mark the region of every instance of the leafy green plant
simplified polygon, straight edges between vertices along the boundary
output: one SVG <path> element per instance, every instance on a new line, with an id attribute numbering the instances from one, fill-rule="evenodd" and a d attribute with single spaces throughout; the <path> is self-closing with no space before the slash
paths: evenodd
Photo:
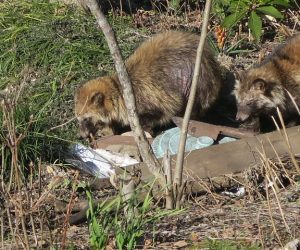
<path id="1" fill-rule="evenodd" d="M 169 1 L 168 2 L 168 7 L 176 11 L 179 11 L 180 7 L 180 0 L 171 0 Z"/>
<path id="2" fill-rule="evenodd" d="M 98 220 L 96 214 L 95 210 L 94 212 L 92 201 L 93 202 L 91 193 L 88 191 L 85 193 L 87 193 L 89 204 L 89 210 L 87 211 L 87 215 L 89 219 L 89 225 L 90 243 L 93 248 L 98 249 L 102 249 L 107 245 L 109 238 L 109 233 L 111 229 L 112 226 L 111 219 L 109 212 L 112 208 L 117 200 L 113 200 L 113 201 L 105 205 L 104 204 L 100 204 L 98 208 L 101 209 L 102 215 L 99 221 Z"/>
<path id="3" fill-rule="evenodd" d="M 118 249 L 135 249 L 137 242 L 141 237 L 143 235 L 147 225 L 150 225 L 164 217 L 174 215 L 182 211 L 181 210 L 167 211 L 153 210 L 152 203 L 152 199 L 148 193 L 140 206 L 135 206 L 133 201 L 123 202 L 120 196 L 109 202 L 104 202 L 98 206 L 99 217 L 93 209 L 91 194 L 87 191 L 90 207 L 88 211 L 89 222 L 90 242 L 92 248 L 99 249 L 103 249 L 108 244 L 108 240 L 112 237 L 114 238 L 114 243 Z M 123 210 L 126 205 L 128 205 L 126 215 L 124 215 Z"/>
<path id="4" fill-rule="evenodd" d="M 229 29 L 235 27 L 238 23 L 243 22 L 248 22 L 248 28 L 250 29 L 251 33 L 256 41 L 260 40 L 262 33 L 262 17 L 267 15 L 280 20 L 283 18 L 283 14 L 280 12 L 280 8 L 286 8 L 290 6 L 289 0 L 257 0 L 253 1 L 247 0 L 217 0 L 214 7 L 215 12 L 223 19 L 222 26 Z"/>
<path id="5" fill-rule="evenodd" d="M 249 49 L 249 45 L 245 38 L 243 38 L 235 42 L 225 40 L 223 45 L 221 48 L 218 43 L 216 43 L 214 39 L 208 36 L 208 40 L 210 44 L 211 47 L 216 55 L 222 53 L 226 55 L 234 56 L 237 55 L 246 54 L 251 52 L 255 49 Z"/>

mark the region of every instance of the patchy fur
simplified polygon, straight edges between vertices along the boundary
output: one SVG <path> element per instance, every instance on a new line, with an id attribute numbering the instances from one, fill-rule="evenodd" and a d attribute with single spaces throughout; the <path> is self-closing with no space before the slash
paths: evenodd
<path id="1" fill-rule="evenodd" d="M 236 98 L 237 104 L 237 109 L 236 119 L 243 122 L 248 119 L 262 115 L 268 116 L 275 115 L 276 117 L 276 108 L 278 107 L 282 113 L 286 122 L 292 122 L 300 120 L 295 108 L 290 97 L 288 96 L 287 91 L 290 92 L 298 106 L 300 106 L 300 35 L 296 35 L 288 40 L 285 44 L 280 46 L 259 65 L 255 66 L 247 71 L 241 72 L 236 75 L 236 81 L 235 88 L 233 92 Z"/>
<path id="2" fill-rule="evenodd" d="M 142 44 L 126 61 L 126 66 L 133 86 L 138 114 L 142 125 L 148 131 L 157 126 L 163 126 L 170 123 L 172 117 L 182 115 L 185 109 L 191 85 L 199 40 L 198 36 L 190 33 L 170 31 L 155 36 Z M 94 135 L 105 127 L 115 130 L 116 126 L 129 126 L 125 105 L 121 93 L 121 89 L 117 74 L 110 76 L 102 77 L 89 81 L 77 89 L 75 96 L 75 113 L 80 125 L 80 132 L 82 137 L 86 137 L 91 134 Z M 196 119 L 212 106 L 218 96 L 221 85 L 221 75 L 219 67 L 208 44 L 206 42 L 201 64 L 201 69 L 192 117 Z"/>

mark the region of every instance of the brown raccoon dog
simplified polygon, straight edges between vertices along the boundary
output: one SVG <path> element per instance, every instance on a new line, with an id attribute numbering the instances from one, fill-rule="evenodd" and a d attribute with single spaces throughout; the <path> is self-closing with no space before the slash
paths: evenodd
<path id="1" fill-rule="evenodd" d="M 296 108 L 288 94 L 288 91 L 300 108 L 300 35 L 296 35 L 289 39 L 285 44 L 278 47 L 261 64 L 243 72 L 237 74 L 236 79 L 235 88 L 233 92 L 236 98 L 237 104 L 237 109 L 236 120 L 243 122 L 256 117 L 264 117 L 264 120 L 269 119 L 273 114 L 275 118 L 277 115 L 276 108 L 279 108 L 283 116 L 286 123 L 292 125 L 296 125 L 300 120 Z"/>
<path id="2" fill-rule="evenodd" d="M 199 39 L 197 35 L 189 33 L 174 31 L 170 31 L 155 36 L 141 44 L 141 45 L 126 61 L 126 67 L 132 83 L 135 96 L 137 109 L 141 124 L 145 130 L 151 133 L 153 128 L 166 125 L 170 123 L 173 116 L 178 116 L 182 115 L 185 109 L 190 90 L 194 70 L 194 66 Z M 115 134 L 117 128 L 129 125 L 127 116 L 127 112 L 121 92 L 119 80 L 116 74 L 110 76 L 100 77 L 87 82 L 76 90 L 75 97 L 75 114 L 78 119 L 80 128 L 80 135 L 84 138 L 91 136 L 99 136 L 105 128 L 111 129 Z M 206 42 L 203 53 L 197 91 L 192 115 L 194 119 L 199 118 L 204 112 L 210 108 L 217 98 L 221 85 L 221 75 L 218 63 L 216 61 L 210 47 Z"/>

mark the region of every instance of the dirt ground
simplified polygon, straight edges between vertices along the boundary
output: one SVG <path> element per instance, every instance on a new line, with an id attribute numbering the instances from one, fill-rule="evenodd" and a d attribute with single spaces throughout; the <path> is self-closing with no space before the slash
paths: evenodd
<path id="1" fill-rule="evenodd" d="M 138 242 L 136 249 L 273 249 L 281 246 L 292 240 L 300 237 L 300 198 L 299 175 L 289 160 L 284 163 L 290 178 L 298 182 L 289 183 L 286 175 L 278 174 L 284 187 L 279 186 L 276 196 L 270 187 L 266 195 L 263 181 L 256 187 L 245 184 L 246 194 L 236 197 L 231 197 L 219 191 L 214 191 L 212 187 L 208 193 L 189 195 L 183 211 L 176 215 L 168 216 L 146 226 L 145 232 Z M 30 190 L 26 190 L 30 195 L 31 200 L 28 204 L 28 211 L 34 222 L 28 221 L 30 232 L 29 237 L 32 244 L 35 240 L 43 250 L 55 245 L 60 250 L 64 244 L 72 249 L 89 249 L 89 231 L 87 222 L 78 225 L 68 226 L 66 218 L 69 218 L 68 207 L 75 211 L 79 201 L 87 199 L 84 190 L 79 188 L 76 192 L 72 190 L 72 183 L 84 183 L 92 180 L 87 174 L 78 174 L 72 169 L 54 165 L 47 167 L 42 175 L 41 184 L 37 181 L 33 183 Z M 97 185 L 90 185 L 94 199 L 110 197 L 116 195 L 116 191 L 105 182 L 101 188 Z M 213 248 L 207 248 L 207 239 L 234 242 L 237 248 L 226 248 L 221 246 Z M 8 240 L 4 242 L 4 249 L 18 249 L 23 247 L 11 245 Z M 28 200 L 28 196 L 25 191 L 22 195 L 25 205 Z M 107 249 L 115 249 L 112 238 L 110 245 Z M 15 200 L 21 197 L 16 195 Z M 35 232 L 32 224 L 36 226 Z M 4 225 L 9 226 L 4 221 Z M 43 190 L 41 194 L 39 190 Z"/>

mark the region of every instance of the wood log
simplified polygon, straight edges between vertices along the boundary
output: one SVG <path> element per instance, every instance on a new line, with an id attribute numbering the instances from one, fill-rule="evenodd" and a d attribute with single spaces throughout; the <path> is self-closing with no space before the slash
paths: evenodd
<path id="1" fill-rule="evenodd" d="M 271 145 L 272 144 L 279 156 L 289 153 L 288 147 L 282 135 L 277 131 L 275 131 L 270 133 L 262 134 L 239 140 L 195 150 L 185 154 L 184 167 L 185 177 L 190 178 L 189 176 L 196 176 L 199 178 L 210 178 L 214 177 L 240 173 L 252 166 L 254 166 L 259 163 L 261 158 L 259 152 L 262 152 L 262 144 L 268 158 L 275 158 L 276 154 Z M 297 126 L 286 129 L 294 155 L 300 154 L 300 126 Z M 153 177 L 145 165 L 145 164 L 141 163 L 136 166 L 127 167 L 127 171 L 134 167 L 140 168 L 142 172 L 142 179 L 147 180 Z M 176 156 L 172 156 L 172 165 L 174 168 L 175 164 Z"/>

